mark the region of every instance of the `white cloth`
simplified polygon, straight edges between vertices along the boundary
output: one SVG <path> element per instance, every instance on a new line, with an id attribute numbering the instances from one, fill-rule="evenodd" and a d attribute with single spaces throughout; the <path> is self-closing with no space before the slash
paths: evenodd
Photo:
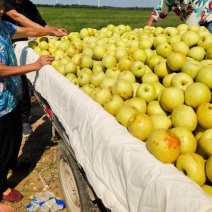
<path id="1" fill-rule="evenodd" d="M 212 211 L 212 198 L 207 195 L 200 187 L 177 170 L 173 165 L 163 164 L 148 152 L 144 143 L 134 137 L 109 114 L 105 110 L 58 72 L 51 65 L 47 65 L 38 72 L 33 72 L 26 75 L 37 91 L 46 99 L 54 113 L 62 124 L 69 139 L 70 144 L 74 150 L 77 160 L 83 168 L 89 181 L 97 195 L 109 209 L 115 212 L 196 212 L 201 212 Z M 33 50 L 27 47 L 25 42 L 17 42 L 15 51 L 19 64 L 28 64 L 33 62 L 39 57 Z"/>

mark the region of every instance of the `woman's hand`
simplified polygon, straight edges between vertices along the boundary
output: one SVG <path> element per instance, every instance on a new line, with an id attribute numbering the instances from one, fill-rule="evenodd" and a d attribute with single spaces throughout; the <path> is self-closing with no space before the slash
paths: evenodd
<path id="1" fill-rule="evenodd" d="M 63 29 L 57 29 L 57 28 L 53 30 L 53 32 L 54 36 L 55 36 L 59 37 L 68 35 L 68 34 L 67 30 L 66 30 L 62 28 Z"/>
<path id="2" fill-rule="evenodd" d="M 68 32 L 65 28 L 61 28 L 57 30 L 62 31 L 68 34 Z"/>
<path id="3" fill-rule="evenodd" d="M 53 27 L 46 25 L 45 28 L 47 28 L 51 30 L 53 30 L 51 31 L 55 34 L 54 35 L 59 37 L 62 36 L 68 35 L 70 33 L 64 28 L 59 28 Z"/>
<path id="4" fill-rule="evenodd" d="M 51 55 L 43 55 L 39 57 L 39 58 L 35 63 L 37 68 L 36 69 L 38 72 L 43 66 L 47 65 L 51 65 L 51 62 L 54 61 L 55 57 Z"/>

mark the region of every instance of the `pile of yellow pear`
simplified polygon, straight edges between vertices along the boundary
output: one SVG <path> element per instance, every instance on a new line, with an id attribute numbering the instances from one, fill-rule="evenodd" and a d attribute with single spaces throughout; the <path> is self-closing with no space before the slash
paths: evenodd
<path id="1" fill-rule="evenodd" d="M 50 54 L 55 56 L 52 66 L 80 89 L 97 102 L 134 136 L 146 144 L 147 149 L 160 161 L 166 163 L 172 163 L 181 171 L 205 190 L 208 194 L 212 195 L 212 102 L 211 98 L 212 86 L 212 34 L 203 26 L 189 26 L 183 23 L 176 27 L 146 27 L 133 29 L 129 26 L 121 24 L 117 26 L 111 24 L 101 29 L 84 28 L 77 32 L 72 32 L 68 35 L 60 38 L 54 37 L 44 37 L 38 38 L 34 41 L 30 40 L 28 44 L 37 54 L 42 55 Z"/>

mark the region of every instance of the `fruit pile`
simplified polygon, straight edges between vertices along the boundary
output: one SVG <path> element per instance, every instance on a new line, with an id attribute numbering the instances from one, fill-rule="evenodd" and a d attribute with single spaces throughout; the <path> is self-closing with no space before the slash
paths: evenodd
<path id="1" fill-rule="evenodd" d="M 34 41 L 29 41 L 28 45 L 39 55 L 51 54 L 55 56 L 52 66 L 69 80 L 102 106 L 105 110 L 115 117 L 118 122 L 127 128 L 132 135 L 146 143 L 146 147 L 156 158 L 165 163 L 172 163 L 181 171 L 199 185 L 212 196 L 212 102 L 211 98 L 212 86 L 212 36 L 204 26 L 190 26 L 183 24 L 176 27 L 146 27 L 133 29 L 127 25 L 121 25 L 115 26 L 111 24 L 101 29 L 84 28 L 79 32 L 72 32 L 68 35 L 60 38 L 52 37 L 41 37 Z"/>

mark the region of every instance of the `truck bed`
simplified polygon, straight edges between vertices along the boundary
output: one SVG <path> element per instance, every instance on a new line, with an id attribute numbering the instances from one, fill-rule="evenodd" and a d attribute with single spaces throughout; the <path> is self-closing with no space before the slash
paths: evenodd
<path id="1" fill-rule="evenodd" d="M 108 113 L 97 103 L 58 72 L 51 65 L 47 65 L 38 72 L 27 73 L 27 77 L 36 91 L 40 93 L 50 106 L 53 112 L 63 127 L 69 144 L 74 151 L 77 160 L 83 169 L 89 182 L 97 195 L 102 201 L 106 207 L 112 211 L 123 212 L 127 211 L 138 212 L 153 211 L 182 212 L 197 212 L 212 211 L 212 198 L 205 193 L 200 187 L 175 168 L 173 164 L 164 164 L 151 155 L 146 148 L 145 143 L 137 139 L 130 134 L 126 128 L 119 124 L 113 116 Z M 27 47 L 26 42 L 17 42 L 15 49 L 18 62 L 21 65 L 32 63 L 39 57 L 32 49 Z"/>

